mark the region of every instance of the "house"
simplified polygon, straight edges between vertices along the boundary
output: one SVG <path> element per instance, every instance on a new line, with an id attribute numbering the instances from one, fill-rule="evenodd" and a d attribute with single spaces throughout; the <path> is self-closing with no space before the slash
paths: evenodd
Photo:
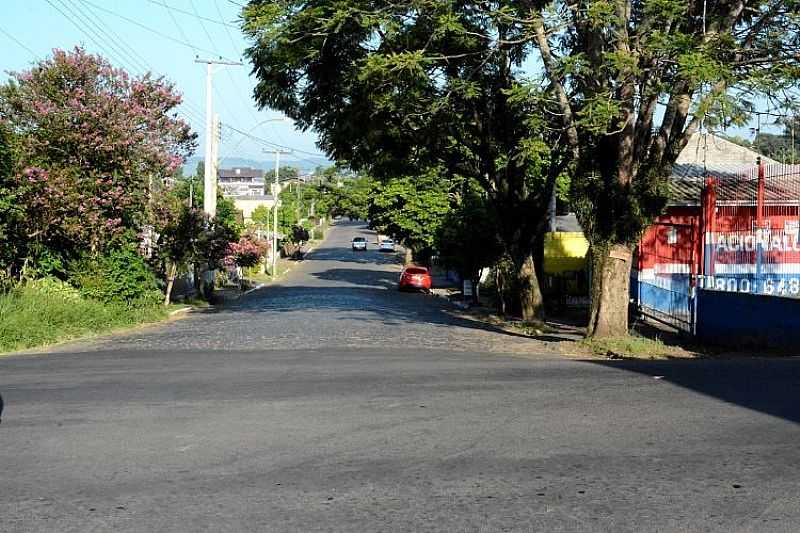
<path id="1" fill-rule="evenodd" d="M 228 169 L 220 169 L 218 173 L 218 185 L 224 196 L 233 200 L 237 210 L 241 212 L 243 221 L 248 222 L 252 220 L 252 215 L 256 208 L 263 206 L 271 209 L 275 202 L 272 195 L 265 194 L 265 179 L 264 170 L 247 167 L 235 167 Z"/>
<path id="2" fill-rule="evenodd" d="M 264 171 L 260 169 L 256 169 L 247 167 L 238 167 L 229 169 L 220 169 L 218 172 L 218 184 L 224 196 L 229 197 L 234 197 L 255 196 L 264 195 L 265 191 Z"/>

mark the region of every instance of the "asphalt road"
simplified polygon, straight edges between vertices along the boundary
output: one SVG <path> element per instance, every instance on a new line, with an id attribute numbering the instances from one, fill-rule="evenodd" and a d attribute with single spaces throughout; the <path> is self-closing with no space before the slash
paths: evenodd
<path id="1" fill-rule="evenodd" d="M 229 310 L 206 313 L 123 336 L 63 348 L 57 353 L 0 358 L 0 390 L 7 401 L 0 432 L 0 531 L 230 531 L 799 531 L 800 527 L 800 376 L 797 359 L 757 359 L 651 362 L 581 361 L 540 353 L 543 345 L 476 325 L 456 316 L 445 301 L 419 294 L 399 294 L 392 288 L 399 269 L 393 257 L 372 251 L 355 255 L 346 245 L 363 228 L 348 224 L 335 229 L 328 241 L 278 286 L 254 292 Z"/>

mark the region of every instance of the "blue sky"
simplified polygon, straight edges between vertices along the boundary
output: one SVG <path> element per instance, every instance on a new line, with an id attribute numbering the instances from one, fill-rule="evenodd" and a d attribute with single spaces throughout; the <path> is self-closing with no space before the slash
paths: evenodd
<path id="1" fill-rule="evenodd" d="M 0 20 L 0 81 L 7 78 L 6 72 L 25 69 L 38 59 L 46 57 L 53 48 L 67 49 L 78 45 L 106 57 L 115 65 L 134 73 L 141 73 L 146 69 L 170 79 L 185 98 L 180 112 L 200 136 L 196 156 L 203 156 L 205 103 L 205 66 L 194 62 L 196 54 L 204 58 L 220 56 L 235 60 L 241 60 L 247 43 L 236 25 L 241 1 L 223 0 L 0 0 L 2 11 Z M 300 158 L 316 161 L 310 154 L 319 152 L 315 145 L 316 134 L 296 131 L 291 122 L 259 123 L 282 115 L 272 110 L 259 111 L 251 96 L 255 83 L 247 63 L 242 66 L 217 68 L 214 77 L 214 106 L 223 123 L 266 140 L 299 150 L 287 159 Z M 220 147 L 220 158 L 237 157 L 268 161 L 273 157 L 263 153 L 264 145 L 223 127 L 223 141 Z"/>

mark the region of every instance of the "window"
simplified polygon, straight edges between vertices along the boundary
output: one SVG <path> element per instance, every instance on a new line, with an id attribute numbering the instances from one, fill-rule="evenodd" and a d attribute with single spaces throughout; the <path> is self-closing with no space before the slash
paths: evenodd
<path id="1" fill-rule="evenodd" d="M 670 227 L 668 232 L 667 239 L 667 243 L 670 244 L 677 244 L 678 240 L 678 231 L 676 227 Z"/>

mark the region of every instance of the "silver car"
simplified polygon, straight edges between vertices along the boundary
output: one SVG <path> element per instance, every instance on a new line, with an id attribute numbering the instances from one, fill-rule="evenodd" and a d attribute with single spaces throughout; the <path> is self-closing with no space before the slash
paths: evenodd
<path id="1" fill-rule="evenodd" d="M 353 252 L 354 251 L 367 251 L 367 240 L 363 237 L 355 237 L 351 242 Z"/>
<path id="2" fill-rule="evenodd" d="M 379 244 L 379 251 L 384 252 L 395 252 L 395 244 L 393 240 L 389 239 L 382 239 Z"/>

